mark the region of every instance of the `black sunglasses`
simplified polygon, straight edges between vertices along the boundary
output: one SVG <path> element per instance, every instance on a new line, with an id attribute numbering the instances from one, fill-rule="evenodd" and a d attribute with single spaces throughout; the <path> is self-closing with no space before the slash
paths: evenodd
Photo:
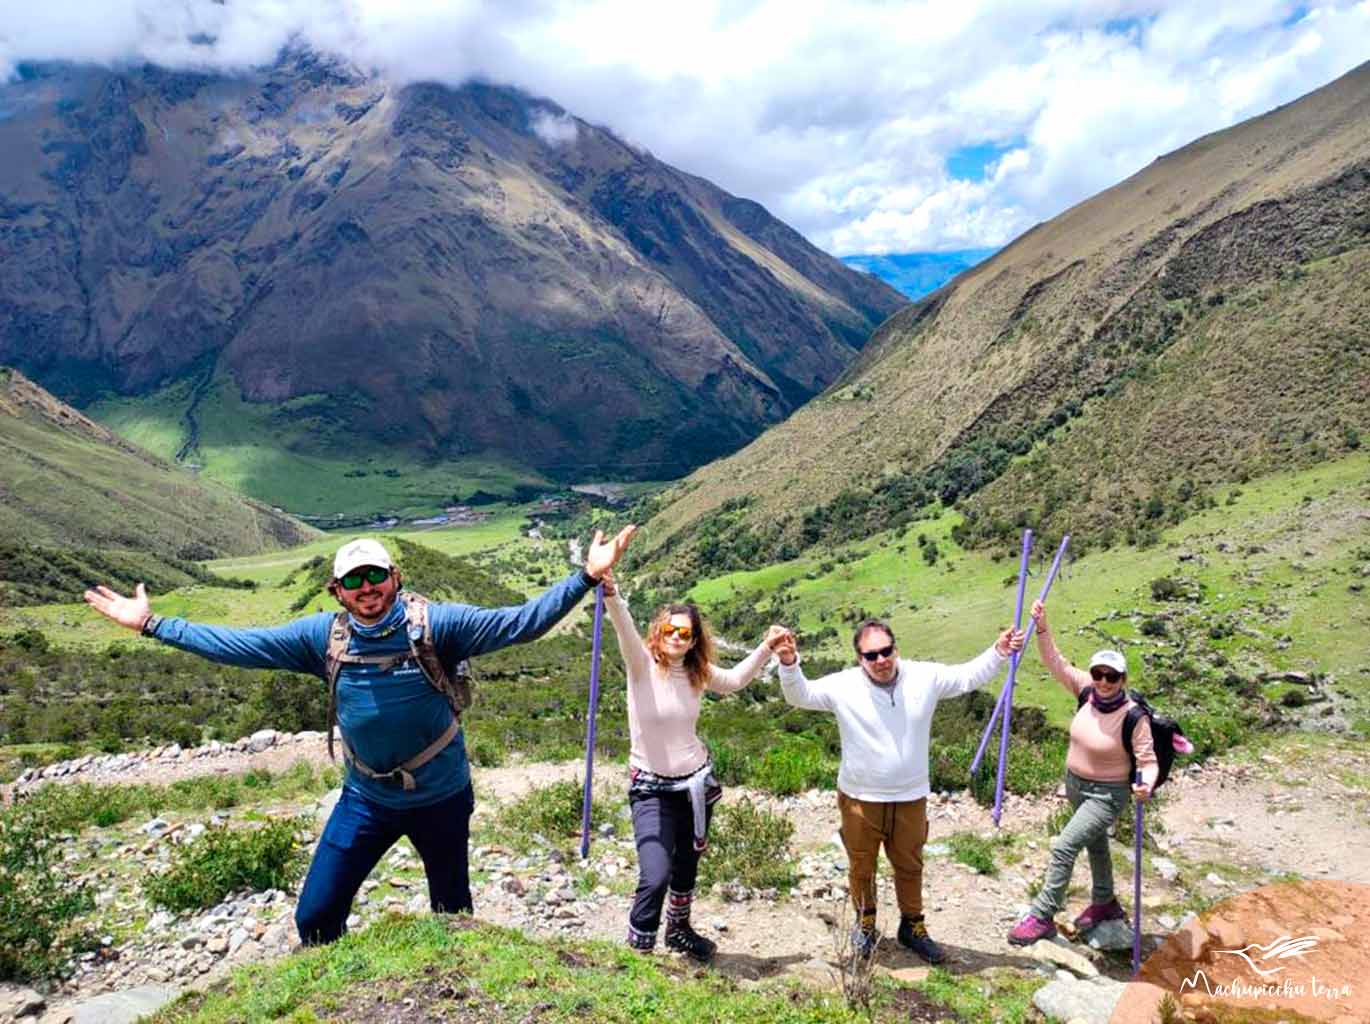
<path id="1" fill-rule="evenodd" d="M 1090 670 L 1090 674 L 1092 679 L 1097 682 L 1102 681 L 1106 681 L 1110 683 L 1118 683 L 1123 677 L 1122 675 L 1113 670 L 1095 667 Z"/>
<path id="2" fill-rule="evenodd" d="M 343 589 L 352 590 L 360 589 L 364 581 L 378 587 L 390 577 L 390 570 L 374 566 L 361 568 L 345 574 L 338 579 Z"/>
<path id="3" fill-rule="evenodd" d="M 892 644 L 879 649 L 867 651 L 859 651 L 860 656 L 868 662 L 873 662 L 880 658 L 887 658 L 891 656 L 896 647 Z"/>

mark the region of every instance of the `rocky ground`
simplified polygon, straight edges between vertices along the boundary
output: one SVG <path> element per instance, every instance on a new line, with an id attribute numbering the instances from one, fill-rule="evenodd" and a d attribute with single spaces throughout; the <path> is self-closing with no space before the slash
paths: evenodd
<path id="1" fill-rule="evenodd" d="M 1311 737 L 1278 741 L 1267 752 L 1182 770 L 1148 820 L 1155 847 L 1146 854 L 1144 905 L 1148 943 L 1179 927 L 1194 910 L 1262 884 L 1296 875 L 1370 883 L 1370 754 Z M 199 914 L 177 916 L 148 907 L 138 880 L 167 859 L 174 843 L 191 841 L 215 817 L 206 811 L 127 823 L 69 838 L 67 857 L 98 888 L 98 918 L 105 932 L 100 950 L 83 954 L 70 979 L 47 992 L 0 985 L 0 1019 L 63 1021 L 124 1020 L 182 989 L 208 984 L 238 964 L 285 954 L 295 945 L 292 898 L 281 891 L 246 895 Z M 989 813 L 963 794 L 935 794 L 931 802 L 925 890 L 930 931 L 951 952 L 951 970 L 968 973 L 1004 965 L 1055 977 L 1053 1015 L 1089 1019 L 1102 1011 L 1079 1002 L 1082 994 L 1109 1006 L 1127 971 L 1127 953 L 1104 954 L 1065 940 L 1021 950 L 1007 945 L 1003 936 L 1025 907 L 1049 849 L 1048 825 L 1061 800 L 1009 798 L 1002 828 L 1013 840 L 997 853 L 997 874 L 980 874 L 953 859 L 948 841 L 955 833 L 993 834 Z M 579 776 L 581 765 L 527 763 L 475 771 L 478 808 L 472 850 L 477 917 L 537 934 L 621 940 L 637 867 L 631 837 L 610 823 L 601 826 L 587 863 L 545 844 L 526 854 L 500 845 L 489 826 L 498 808 L 536 786 Z M 748 797 L 793 821 L 799 885 L 787 896 L 726 883 L 698 901 L 695 926 L 720 944 L 715 969 L 747 982 L 789 972 L 821 985 L 835 984 L 837 952 L 845 926 L 845 859 L 836 834 L 834 795 L 819 790 L 784 799 L 731 790 L 725 799 Z M 7 793 L 63 781 L 164 782 L 199 774 L 233 774 L 260 767 L 280 772 L 299 759 L 326 763 L 322 736 L 261 733 L 233 744 L 80 759 L 22 779 Z M 420 863 L 406 843 L 391 851 L 362 889 L 350 926 L 360 928 L 389 910 L 426 912 L 427 897 Z M 916 981 L 926 971 L 920 960 L 888 940 L 878 954 L 879 969 Z M 256 812 L 308 814 L 320 828 L 334 794 Z M 892 885 L 883 884 L 881 919 L 891 930 L 896 919 Z M 1131 880 L 1130 849 L 1114 847 L 1120 887 Z M 618 786 L 620 769 L 605 767 L 606 793 Z M 236 808 L 219 816 L 241 820 L 251 812 Z M 1078 890 L 1064 921 L 1084 903 Z"/>

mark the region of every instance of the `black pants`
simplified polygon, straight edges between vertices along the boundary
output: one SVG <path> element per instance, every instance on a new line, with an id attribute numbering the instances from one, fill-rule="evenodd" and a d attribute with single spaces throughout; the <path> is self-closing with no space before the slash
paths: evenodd
<path id="1" fill-rule="evenodd" d="M 693 843 L 693 816 L 688 793 L 682 791 L 651 795 L 631 795 L 630 803 L 639 860 L 639 880 L 629 918 L 631 926 L 639 932 L 654 933 L 658 928 L 668 887 L 677 892 L 690 892 L 695 886 L 700 855 Z M 711 803 L 706 809 L 706 822 L 711 820 L 713 808 Z"/>

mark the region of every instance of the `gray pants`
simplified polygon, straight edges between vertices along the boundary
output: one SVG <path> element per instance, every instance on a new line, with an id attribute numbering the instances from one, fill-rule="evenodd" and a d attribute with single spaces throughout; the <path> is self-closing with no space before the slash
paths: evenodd
<path id="1" fill-rule="evenodd" d="M 1044 885 L 1032 904 L 1032 914 L 1047 921 L 1063 908 L 1075 862 L 1082 849 L 1088 849 L 1092 880 L 1091 903 L 1102 904 L 1114 899 L 1113 869 L 1108 844 L 1108 829 L 1129 804 L 1131 788 L 1127 782 L 1106 783 L 1083 779 L 1066 771 L 1066 795 L 1076 812 L 1053 842 Z"/>

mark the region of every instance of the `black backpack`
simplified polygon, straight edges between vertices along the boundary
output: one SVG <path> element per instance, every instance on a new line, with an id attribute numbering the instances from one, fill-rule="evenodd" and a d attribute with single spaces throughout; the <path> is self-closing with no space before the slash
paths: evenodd
<path id="1" fill-rule="evenodd" d="M 1122 733 L 1123 743 L 1131 761 L 1131 776 L 1135 777 L 1137 769 L 1136 759 L 1132 749 L 1132 737 L 1137 721 L 1144 716 L 1150 720 L 1154 751 L 1158 761 L 1158 774 L 1152 789 L 1153 795 L 1168 778 L 1177 753 L 1175 742 L 1175 736 L 1184 737 L 1182 727 L 1175 719 L 1154 710 L 1140 693 L 1128 690 L 1128 697 L 1134 704 L 1128 708 L 1124 721 Z M 1077 708 L 1088 702 L 1094 687 L 1085 686 L 1077 696 Z"/>

